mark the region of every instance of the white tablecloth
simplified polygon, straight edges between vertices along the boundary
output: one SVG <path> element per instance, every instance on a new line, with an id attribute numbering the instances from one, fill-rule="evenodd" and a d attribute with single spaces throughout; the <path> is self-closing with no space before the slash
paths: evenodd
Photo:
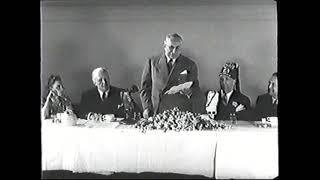
<path id="1" fill-rule="evenodd" d="M 278 156 L 277 129 L 273 128 L 271 129 L 255 128 L 251 125 L 240 126 L 228 131 L 223 131 L 219 132 L 213 131 L 187 131 L 176 132 L 168 131 L 165 133 L 161 131 L 150 131 L 144 134 L 128 126 L 110 126 L 102 128 L 66 127 L 44 124 L 42 127 L 42 166 L 43 170 L 69 170 L 75 172 L 130 172 L 134 173 L 147 172 L 168 172 L 195 175 L 203 175 L 208 177 L 225 178 L 275 178 L 278 174 Z"/>
<path id="2" fill-rule="evenodd" d="M 65 127 L 44 125 L 42 128 L 42 154 L 43 162 L 42 166 L 43 170 L 55 170 L 62 169 L 77 172 L 99 172 L 103 171 L 120 172 L 131 172 L 135 173 L 146 172 L 168 172 L 213 177 L 214 165 L 214 159 L 216 140 L 216 133 L 212 131 L 204 132 L 170 132 L 154 131 L 143 134 L 136 129 L 132 129 L 93 128 Z"/>
<path id="3" fill-rule="evenodd" d="M 237 127 L 233 130 L 228 132 L 219 132 L 218 136 L 217 151 L 216 149 L 215 177 L 218 179 L 225 179 L 229 178 L 236 179 L 270 179 L 278 176 L 278 132 L 276 128 L 257 128 L 246 125 Z"/>

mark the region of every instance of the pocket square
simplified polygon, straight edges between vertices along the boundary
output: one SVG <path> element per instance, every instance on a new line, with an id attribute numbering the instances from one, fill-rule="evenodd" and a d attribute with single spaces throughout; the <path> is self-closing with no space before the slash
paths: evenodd
<path id="1" fill-rule="evenodd" d="M 180 73 L 181 74 L 187 74 L 188 73 L 187 70 L 185 70 Z"/>

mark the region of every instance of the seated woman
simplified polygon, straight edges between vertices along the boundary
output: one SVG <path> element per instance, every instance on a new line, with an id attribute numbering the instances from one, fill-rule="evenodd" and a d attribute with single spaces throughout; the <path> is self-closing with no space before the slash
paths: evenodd
<path id="1" fill-rule="evenodd" d="M 41 118 L 44 119 L 51 118 L 57 114 L 58 113 L 62 113 L 66 111 L 73 113 L 73 110 L 70 98 L 64 94 L 64 88 L 62 82 L 61 77 L 57 75 L 51 75 L 48 80 L 47 88 L 47 92 L 45 97 L 42 100 Z"/>

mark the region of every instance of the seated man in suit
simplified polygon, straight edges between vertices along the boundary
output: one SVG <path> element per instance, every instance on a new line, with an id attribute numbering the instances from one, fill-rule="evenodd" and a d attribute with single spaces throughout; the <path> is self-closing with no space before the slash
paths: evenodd
<path id="1" fill-rule="evenodd" d="M 207 96 L 217 100 L 213 101 L 209 99 L 207 101 L 207 112 L 210 106 L 215 107 L 216 111 L 216 115 L 215 120 L 229 120 L 231 116 L 235 115 L 238 120 L 251 120 L 252 118 L 251 106 L 250 99 L 246 96 L 240 92 L 239 69 L 238 63 L 226 63 L 222 69 L 219 75 L 220 81 L 220 91 L 214 92 L 215 96 Z M 215 103 L 214 105 L 209 103 Z M 208 93 L 211 94 L 213 93 Z"/>
<path id="2" fill-rule="evenodd" d="M 204 112 L 205 102 L 205 96 L 200 90 L 198 78 L 198 72 L 196 63 L 187 57 L 181 55 L 181 48 L 183 40 L 181 36 L 175 33 L 166 36 L 164 43 L 164 52 L 158 55 L 148 58 L 142 74 L 140 98 L 141 98 L 143 109 L 143 116 L 146 118 L 154 114 L 160 113 L 168 109 L 171 109 L 177 107 L 182 111 L 190 111 L 199 113 Z"/>
<path id="3" fill-rule="evenodd" d="M 92 71 L 92 77 L 93 85 L 97 86 L 83 93 L 81 99 L 80 105 L 81 117 L 85 119 L 87 118 L 86 116 L 91 112 L 96 113 L 103 114 L 113 114 L 117 117 L 125 117 L 125 108 L 124 110 L 125 105 L 122 103 L 126 103 L 128 98 L 132 97 L 128 96 L 124 89 L 118 88 L 110 85 L 110 80 L 108 72 L 106 68 L 99 67 Z M 133 108 L 135 112 L 139 112 L 137 105 L 133 102 Z M 130 98 L 130 102 L 134 101 Z"/>
<path id="4" fill-rule="evenodd" d="M 278 99 L 278 81 L 277 72 L 276 72 L 272 74 L 272 76 L 269 81 L 268 88 L 268 93 L 258 96 L 255 109 L 256 120 L 261 120 L 262 118 L 273 117 L 277 117 Z"/>

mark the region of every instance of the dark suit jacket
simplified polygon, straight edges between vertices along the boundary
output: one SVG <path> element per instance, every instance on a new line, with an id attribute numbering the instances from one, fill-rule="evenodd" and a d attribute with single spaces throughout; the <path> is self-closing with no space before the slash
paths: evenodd
<path id="1" fill-rule="evenodd" d="M 159 111 L 159 105 L 162 110 L 172 108 L 172 106 L 185 106 L 182 108 L 191 108 L 195 112 L 205 112 L 205 96 L 201 91 L 199 87 L 198 74 L 197 66 L 193 61 L 186 57 L 182 55 L 179 56 L 174 64 L 170 73 L 168 73 L 167 62 L 166 58 L 164 54 L 160 54 L 160 55 L 149 58 L 146 63 L 142 74 L 140 97 L 141 98 L 143 110 L 147 109 L 147 108 L 156 113 Z M 171 95 L 164 95 L 164 93 L 172 87 L 189 81 L 193 81 L 193 84 L 191 88 L 192 92 L 191 98 L 189 99 L 184 95 L 179 94 Z M 179 74 L 185 70 L 188 72 L 186 76 Z"/>
<path id="2" fill-rule="evenodd" d="M 80 115 L 82 118 L 86 118 L 86 115 L 90 112 L 92 112 L 104 114 L 113 114 L 117 117 L 125 117 L 124 108 L 122 105 L 119 109 L 118 107 L 122 104 L 122 100 L 120 96 L 120 92 L 124 89 L 122 89 L 112 86 L 110 86 L 110 88 L 108 96 L 103 102 L 101 98 L 100 99 L 100 95 L 96 87 L 89 90 L 83 93 L 81 98 L 80 107 L 80 111 L 81 111 Z"/>
<path id="3" fill-rule="evenodd" d="M 230 113 L 235 113 L 237 117 L 238 120 L 248 120 L 246 121 L 252 120 L 252 112 L 250 100 L 248 97 L 238 91 L 234 90 L 229 100 L 227 105 L 225 106 L 222 101 L 221 93 L 219 93 L 219 99 L 217 109 L 217 116 L 214 118 L 217 120 L 229 120 L 230 118 Z M 237 112 L 235 112 L 236 107 L 234 105 L 235 103 L 244 105 L 245 109 L 245 110 Z"/>
<path id="4" fill-rule="evenodd" d="M 261 120 L 261 118 L 270 117 L 275 116 L 273 117 L 277 117 L 277 104 L 272 104 L 272 96 L 267 93 L 259 96 L 258 97 L 256 103 L 255 111 L 254 111 L 256 116 L 256 120 Z"/>

